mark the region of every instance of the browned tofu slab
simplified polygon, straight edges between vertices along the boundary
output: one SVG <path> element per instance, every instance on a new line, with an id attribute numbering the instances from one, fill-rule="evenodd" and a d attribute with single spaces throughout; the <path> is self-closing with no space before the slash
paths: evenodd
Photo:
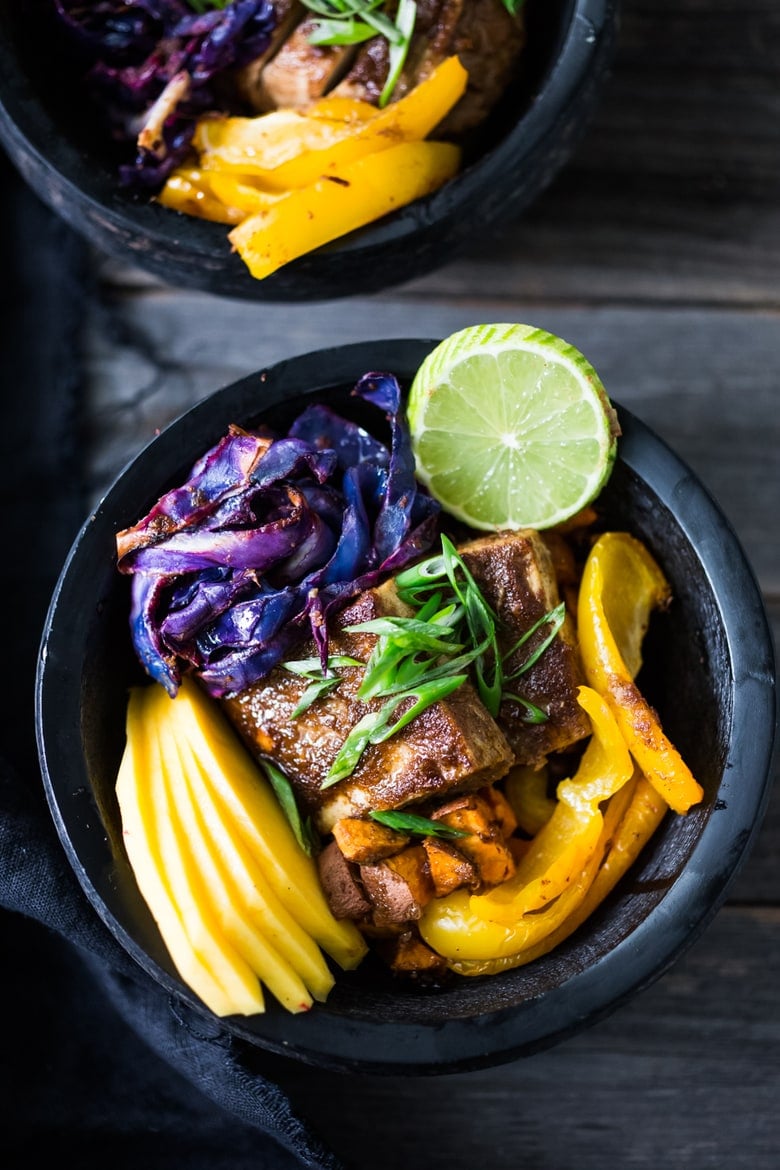
<path id="1" fill-rule="evenodd" d="M 293 720 L 291 715 L 308 683 L 280 666 L 235 697 L 223 701 L 226 713 L 255 754 L 272 757 L 291 781 L 303 812 L 311 816 L 319 832 L 329 832 L 340 818 L 363 815 L 370 810 L 396 809 L 412 803 L 477 789 L 504 776 L 515 759 L 508 742 L 468 682 L 445 699 L 431 705 L 388 741 L 367 747 L 352 775 L 326 789 L 321 787 L 336 756 L 350 730 L 367 711 L 378 709 L 383 700 L 361 701 L 355 696 L 362 677 L 361 667 L 344 668 L 342 685 Z M 345 633 L 343 627 L 384 615 L 411 613 L 399 600 L 392 580 L 375 589 L 366 591 L 340 613 L 330 632 L 330 652 L 366 661 L 377 639 L 370 633 Z M 298 658 L 316 655 L 312 642 L 300 646 Z"/>
<path id="2" fill-rule="evenodd" d="M 252 94 L 252 101 L 255 108 L 262 112 L 279 108 L 304 109 L 327 93 L 349 67 L 358 50 L 353 45 L 312 45 L 309 38 L 315 29 L 316 18 L 307 16 L 291 30 L 277 51 L 257 74 Z"/>
<path id="3" fill-rule="evenodd" d="M 407 58 L 390 100 L 397 101 L 430 76 L 446 57 L 457 54 L 468 73 L 467 91 L 434 132 L 433 137 L 457 137 L 483 122 L 510 82 L 525 44 L 526 37 L 523 12 L 514 17 L 509 14 L 501 0 L 418 0 L 415 26 Z M 376 103 L 384 87 L 389 69 L 388 41 L 379 35 L 361 45 L 353 64 L 334 92 Z"/>
<path id="4" fill-rule="evenodd" d="M 518 763 L 540 766 L 550 753 L 567 749 L 590 733 L 590 722 L 576 701 L 576 689 L 585 681 L 578 653 L 574 625 L 568 615 L 556 638 L 531 669 L 510 685 L 511 689 L 546 712 L 548 716 L 546 723 L 532 724 L 525 721 L 523 707 L 512 701 L 503 701 L 497 721 L 515 753 Z M 560 598 L 553 563 L 547 546 L 539 533 L 531 529 L 485 536 L 461 546 L 458 551 L 503 625 L 499 640 L 503 652 L 507 652 L 536 621 L 559 604 Z M 504 667 L 509 675 L 526 660 L 536 641 L 532 640 L 508 659 Z"/>

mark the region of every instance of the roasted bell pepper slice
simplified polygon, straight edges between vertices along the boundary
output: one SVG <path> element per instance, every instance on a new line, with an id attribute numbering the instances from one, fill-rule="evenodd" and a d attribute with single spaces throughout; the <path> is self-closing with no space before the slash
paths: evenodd
<path id="1" fill-rule="evenodd" d="M 603 825 L 597 846 L 571 887 L 555 906 L 557 925 L 539 940 L 514 953 L 488 960 L 450 960 L 447 965 L 452 971 L 465 976 L 491 975 L 523 966 L 548 953 L 566 939 L 593 911 L 609 890 L 604 889 L 597 901 L 591 894 L 606 862 L 611 855 L 617 835 L 634 802 L 638 781 L 638 773 L 613 795 L 604 807 Z M 646 785 L 657 802 L 661 800 L 650 785 Z"/>
<path id="2" fill-rule="evenodd" d="M 580 687 L 578 700 L 591 719 L 593 732 L 574 778 L 558 784 L 556 810 L 521 859 L 514 876 L 484 895 L 469 895 L 461 890 L 427 905 L 420 922 L 420 933 L 429 946 L 450 960 L 487 960 L 504 958 L 536 944 L 559 926 L 584 898 L 601 859 L 598 849 L 605 822 L 599 805 L 621 789 L 633 775 L 633 764 L 607 703 L 590 688 Z"/>
<path id="3" fill-rule="evenodd" d="M 267 188 L 279 191 L 308 186 L 367 155 L 384 151 L 400 143 L 424 140 L 465 92 L 468 74 L 456 55 L 446 59 L 425 79 L 399 100 L 367 117 L 363 102 L 356 104 L 353 118 L 347 118 L 344 98 L 334 107 L 332 99 L 324 99 L 320 110 L 314 113 L 283 109 L 254 117 L 203 118 L 198 123 L 193 142 L 203 169 L 234 170 L 259 176 Z"/>
<path id="4" fill-rule="evenodd" d="M 305 188 L 290 191 L 267 209 L 245 219 L 229 233 L 229 240 L 256 279 L 262 279 L 292 260 L 373 221 L 435 190 L 456 173 L 460 163 L 460 149 L 452 144 L 432 142 L 406 142 L 358 160 L 340 170 L 338 174 L 323 178 Z"/>
<path id="5" fill-rule="evenodd" d="M 173 171 L 156 197 L 156 201 L 169 208 L 191 216 L 233 226 L 241 222 L 247 213 L 243 210 L 225 203 L 215 193 L 208 176 L 198 168 L 190 167 L 181 167 Z"/>
<path id="6" fill-rule="evenodd" d="M 526 765 L 515 765 L 507 776 L 504 785 L 505 796 L 511 806 L 518 824 L 522 831 L 532 837 L 536 835 L 551 817 L 556 807 L 556 802 L 548 793 L 548 768 L 535 769 Z"/>
<path id="7" fill-rule="evenodd" d="M 643 543 L 626 533 L 610 532 L 600 536 L 589 553 L 583 572 L 578 601 L 578 640 L 587 681 L 610 705 L 630 751 L 645 776 L 669 805 L 678 813 L 684 813 L 703 798 L 703 790 L 662 728 L 657 715 L 641 694 L 634 681 L 642 662 L 642 644 L 652 611 L 668 602 L 671 591 L 662 571 Z"/>

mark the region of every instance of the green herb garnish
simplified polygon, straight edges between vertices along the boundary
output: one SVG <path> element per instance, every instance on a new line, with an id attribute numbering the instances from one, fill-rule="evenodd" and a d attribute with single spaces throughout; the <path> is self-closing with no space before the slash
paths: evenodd
<path id="1" fill-rule="evenodd" d="M 265 773 L 273 789 L 282 810 L 288 821 L 297 841 L 301 848 L 308 856 L 312 856 L 318 846 L 318 837 L 309 818 L 302 819 L 297 805 L 292 787 L 288 778 L 277 766 L 267 759 L 262 759 L 261 763 Z"/>
<path id="2" fill-rule="evenodd" d="M 499 651 L 499 621 L 452 542 L 442 534 L 442 553 L 400 572 L 395 579 L 398 596 L 415 611 L 412 616 L 388 615 L 344 627 L 347 633 L 372 633 L 377 639 L 366 664 L 346 656 L 330 656 L 325 672 L 318 657 L 283 663 L 284 667 L 311 681 L 291 716 L 295 718 L 321 697 L 332 692 L 342 681 L 335 669 L 341 666 L 363 666 L 363 675 L 355 696 L 362 702 L 384 699 L 382 706 L 365 714 L 353 727 L 341 747 L 321 787 L 325 789 L 352 774 L 367 746 L 388 740 L 428 706 L 446 697 L 472 675 L 483 705 L 496 718 L 502 701 L 511 700 L 523 708 L 525 721 L 534 724 L 546 721 L 546 712 L 508 687 L 536 663 L 555 637 L 566 616 L 563 603 L 541 617 L 503 656 Z M 505 664 L 547 625 L 549 629 L 527 657 L 509 673 Z"/>
<path id="3" fill-rule="evenodd" d="M 464 683 L 467 677 L 465 673 L 435 680 L 391 696 L 377 711 L 367 712 L 353 727 L 338 752 L 321 787 L 325 789 L 352 774 L 363 752 L 368 746 L 383 742 L 399 731 L 431 704 L 441 700 Z M 411 704 L 398 717 L 394 718 L 404 703 L 411 699 Z"/>
<path id="4" fill-rule="evenodd" d="M 318 17 L 309 36 L 309 43 L 320 46 L 359 44 L 377 35 L 384 36 L 388 42 L 389 67 L 386 81 L 378 100 L 379 107 L 383 108 L 389 100 L 396 85 L 407 56 L 416 18 L 416 0 L 400 0 L 394 19 L 380 11 L 387 0 L 303 0 L 304 5 Z"/>
<path id="5" fill-rule="evenodd" d="M 298 703 L 290 716 L 296 718 L 310 707 L 319 698 L 330 693 L 338 687 L 343 679 L 335 673 L 336 668 L 346 666 L 364 666 L 360 660 L 347 656 L 330 656 L 327 660 L 326 668 L 323 674 L 321 660 L 317 657 L 285 662 L 281 665 L 286 669 L 300 676 L 311 680 L 310 684 L 301 696 Z"/>
<path id="6" fill-rule="evenodd" d="M 233 0 L 186 0 L 188 6 L 194 10 L 199 15 L 204 13 L 210 9 L 224 10 Z"/>
<path id="7" fill-rule="evenodd" d="M 373 809 L 369 814 L 372 819 L 385 826 L 398 831 L 423 836 L 433 836 L 451 838 L 460 838 L 469 836 L 468 831 L 449 826 L 440 822 L 415 814 L 391 810 L 382 811 Z"/>

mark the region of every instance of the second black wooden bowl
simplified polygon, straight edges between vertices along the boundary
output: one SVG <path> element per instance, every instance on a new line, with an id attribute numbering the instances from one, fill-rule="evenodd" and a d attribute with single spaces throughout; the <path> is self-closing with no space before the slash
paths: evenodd
<path id="1" fill-rule="evenodd" d="M 376 1072 L 444 1073 L 495 1064 L 545 1048 L 604 1016 L 658 977 L 688 947 L 718 909 L 759 827 L 767 796 L 777 711 L 772 639 L 755 577 L 729 524 L 693 472 L 642 422 L 618 406 L 623 431 L 615 471 L 599 503 L 607 524 L 639 535 L 658 560 L 672 585 L 674 605 L 650 627 L 641 685 L 705 791 L 704 801 L 685 816 L 668 816 L 636 864 L 611 895 L 568 941 L 528 966 L 490 977 L 458 979 L 439 992 L 397 983 L 379 963 L 368 959 L 353 973 L 340 975 L 327 1003 L 295 1017 L 270 1002 L 264 1015 L 223 1020 L 222 1027 L 249 1044 L 323 1067 Z M 434 340 L 366 342 L 313 353 L 270 367 L 217 392 L 173 423 L 128 465 L 78 535 L 55 590 L 43 635 L 37 680 L 36 713 L 39 752 L 48 799 L 63 846 L 93 908 L 127 951 L 156 982 L 203 1016 L 205 1010 L 180 981 L 135 883 L 124 852 L 114 787 L 122 750 L 128 685 L 144 679 L 130 646 L 128 581 L 116 570 L 115 533 L 139 520 L 164 490 L 185 480 L 193 462 L 236 422 L 249 425 L 263 420 L 283 432 L 307 401 L 321 399 L 349 412 L 351 386 L 368 370 L 391 370 L 407 386 Z"/>
<path id="2" fill-rule="evenodd" d="M 423 274 L 450 261 L 480 233 L 513 219 L 536 199 L 563 166 L 595 108 L 611 61 L 616 22 L 617 0 L 528 0 L 528 45 L 513 85 L 467 149 L 463 171 L 433 195 L 285 266 L 262 281 L 254 280 L 237 254 L 231 253 L 225 226 L 181 215 L 154 203 L 132 199 L 118 186 L 116 155 L 100 126 L 99 114 L 82 92 L 79 71 L 63 49 L 62 35 L 55 22 L 53 0 L 0 0 L 0 142 L 32 188 L 77 231 L 110 256 L 144 269 L 170 284 L 237 298 L 274 301 L 300 301 L 360 295 L 379 291 Z"/>

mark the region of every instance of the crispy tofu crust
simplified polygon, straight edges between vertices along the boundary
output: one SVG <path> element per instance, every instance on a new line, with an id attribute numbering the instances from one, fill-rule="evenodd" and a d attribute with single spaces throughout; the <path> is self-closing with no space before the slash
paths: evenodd
<path id="1" fill-rule="evenodd" d="M 540 767 L 550 753 L 565 750 L 591 733 L 589 721 L 576 700 L 577 689 L 584 681 L 573 622 L 569 614 L 554 640 L 531 669 L 512 684 L 512 689 L 547 713 L 547 722 L 532 725 L 524 720 L 524 707 L 510 699 L 501 704 L 497 721 L 514 751 L 518 763 Z M 505 654 L 533 624 L 560 603 L 560 599 L 555 570 L 548 546 L 536 530 L 521 530 L 482 537 L 461 546 L 458 551 L 503 625 L 498 642 Z M 527 658 L 536 641 L 532 640 L 506 660 L 506 672 L 511 675 Z M 545 631 L 540 631 L 538 641 L 544 637 Z"/>
<path id="2" fill-rule="evenodd" d="M 273 758 L 291 782 L 304 813 L 311 816 L 320 833 L 329 833 L 338 820 L 376 810 L 398 809 L 412 803 L 478 789 L 503 777 L 515 760 L 509 744 L 469 683 L 465 683 L 444 700 L 431 705 L 389 740 L 366 748 L 353 774 L 323 791 L 328 771 L 350 730 L 367 711 L 378 709 L 383 700 L 363 702 L 355 697 L 363 674 L 360 667 L 346 667 L 340 687 L 295 719 L 290 717 L 308 683 L 280 667 L 233 698 L 223 700 L 225 712 L 254 753 Z M 392 580 L 365 592 L 339 614 L 330 631 L 330 653 L 351 656 L 366 662 L 376 639 L 374 634 L 345 632 L 345 626 L 380 616 L 412 612 L 400 602 Z M 315 656 L 313 641 L 300 646 L 299 657 Z"/>

